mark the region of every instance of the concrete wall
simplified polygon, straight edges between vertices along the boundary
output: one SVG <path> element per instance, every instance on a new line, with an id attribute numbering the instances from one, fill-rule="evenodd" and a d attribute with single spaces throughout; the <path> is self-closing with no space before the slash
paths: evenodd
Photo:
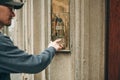
<path id="1" fill-rule="evenodd" d="M 22 80 L 104 80 L 104 67 L 105 45 L 104 47 L 105 39 L 105 1 L 103 0 L 70 0 L 70 53 L 57 53 L 54 58 L 52 62 L 47 68 L 47 69 L 38 74 L 35 75 L 21 74 Z M 43 50 L 47 47 L 49 40 L 50 42 L 50 37 L 51 17 L 51 0 L 23 0 L 25 3 L 24 8 L 18 12 L 19 11 L 15 12 L 18 13 L 14 21 L 15 22 L 13 26 L 12 31 L 15 33 L 10 36 L 14 35 L 13 39 L 17 45 L 18 45 L 23 49 L 31 53 L 37 54 L 39 52 Z"/>

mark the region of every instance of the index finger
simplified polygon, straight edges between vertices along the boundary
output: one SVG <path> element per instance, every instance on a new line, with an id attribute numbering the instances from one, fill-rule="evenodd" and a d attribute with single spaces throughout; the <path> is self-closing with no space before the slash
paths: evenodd
<path id="1" fill-rule="evenodd" d="M 62 39 L 56 39 L 55 42 L 58 43 L 62 41 Z"/>

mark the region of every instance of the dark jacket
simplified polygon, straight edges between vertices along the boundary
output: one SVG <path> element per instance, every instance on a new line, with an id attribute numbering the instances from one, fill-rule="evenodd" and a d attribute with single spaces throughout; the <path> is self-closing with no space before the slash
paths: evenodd
<path id="1" fill-rule="evenodd" d="M 18 47 L 14 45 L 10 38 L 8 36 L 4 36 L 1 32 L 0 35 L 0 80 L 10 80 L 10 73 L 37 73 L 41 71 L 47 67 L 50 63 L 56 51 L 55 48 L 51 47 L 48 48 L 44 50 L 44 51 L 37 55 L 33 55 L 29 54 L 24 51 L 19 49 Z"/>

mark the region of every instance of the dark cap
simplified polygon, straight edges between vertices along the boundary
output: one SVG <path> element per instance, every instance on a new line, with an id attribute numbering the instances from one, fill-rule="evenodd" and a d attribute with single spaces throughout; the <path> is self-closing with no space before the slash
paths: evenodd
<path id="1" fill-rule="evenodd" d="M 4 5 L 13 7 L 14 9 L 18 9 L 22 8 L 23 4 L 22 2 L 18 2 L 13 0 L 0 0 L 0 5 Z"/>

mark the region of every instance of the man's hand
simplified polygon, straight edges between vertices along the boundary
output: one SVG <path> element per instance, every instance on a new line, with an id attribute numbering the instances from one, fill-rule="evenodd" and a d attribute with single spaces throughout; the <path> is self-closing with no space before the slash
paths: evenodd
<path id="1" fill-rule="evenodd" d="M 52 41 L 49 43 L 48 47 L 52 46 L 53 47 L 57 50 L 56 51 L 63 49 L 63 45 L 61 43 L 62 40 L 60 39 L 58 39 L 56 40 L 52 42 Z"/>

